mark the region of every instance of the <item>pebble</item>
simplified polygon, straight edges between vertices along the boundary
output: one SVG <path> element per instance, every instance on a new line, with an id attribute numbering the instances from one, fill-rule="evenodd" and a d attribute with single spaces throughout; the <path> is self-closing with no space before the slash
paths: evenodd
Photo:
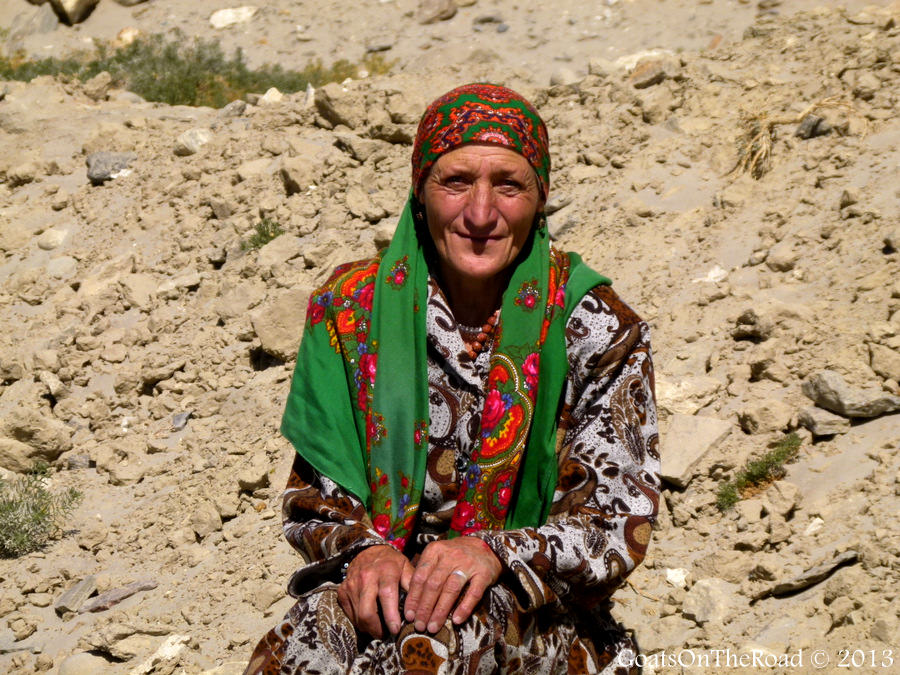
<path id="1" fill-rule="evenodd" d="M 800 138 L 805 140 L 830 133 L 832 129 L 828 122 L 824 118 L 814 114 L 810 113 L 803 118 L 795 131 L 795 135 Z"/>
<path id="2" fill-rule="evenodd" d="M 62 245 L 68 235 L 68 231 L 59 229 L 52 228 L 44 231 L 37 239 L 37 244 L 40 249 L 50 251 Z"/>
<path id="3" fill-rule="evenodd" d="M 88 168 L 87 173 L 89 179 L 93 185 L 100 185 L 107 181 L 126 175 L 130 172 L 129 166 L 137 157 L 135 153 L 129 152 L 123 153 L 102 151 L 93 153 L 87 156 L 86 163 Z"/>
<path id="4" fill-rule="evenodd" d="M 212 140 L 213 136 L 212 132 L 208 129 L 204 128 L 194 128 L 186 131 L 177 137 L 174 149 L 174 154 L 181 156 L 189 156 L 197 153 L 207 144 Z"/>
<path id="5" fill-rule="evenodd" d="M 222 9 L 214 12 L 210 15 L 209 22 L 212 27 L 218 29 L 222 29 L 240 23 L 244 23 L 249 21 L 254 17 L 258 10 L 256 6 L 243 6 L 239 7 Z"/>

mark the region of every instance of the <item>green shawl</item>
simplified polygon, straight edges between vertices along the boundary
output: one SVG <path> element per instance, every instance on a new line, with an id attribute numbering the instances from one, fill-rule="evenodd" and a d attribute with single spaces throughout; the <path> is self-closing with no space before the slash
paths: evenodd
<path id="1" fill-rule="evenodd" d="M 426 306 L 428 295 L 427 226 L 414 216 L 415 197 L 410 195 L 389 248 L 375 259 L 339 266 L 326 284 L 312 295 L 281 429 L 302 458 L 365 503 L 376 531 L 401 551 L 414 528 L 426 471 L 429 415 L 426 343 Z M 556 443 L 557 418 L 568 367 L 565 336 L 566 320 L 588 289 L 610 281 L 589 268 L 575 255 L 552 250 L 543 216 L 520 255 L 502 300 L 501 319 L 497 327 L 478 442 L 461 483 L 449 536 L 465 535 L 482 529 L 510 529 L 543 524 L 549 512 L 557 478 Z"/>

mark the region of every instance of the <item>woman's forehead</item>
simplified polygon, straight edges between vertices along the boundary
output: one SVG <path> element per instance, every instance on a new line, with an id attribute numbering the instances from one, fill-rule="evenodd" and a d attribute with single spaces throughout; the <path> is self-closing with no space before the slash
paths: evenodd
<path id="1" fill-rule="evenodd" d="M 522 155 L 504 146 L 481 144 L 477 145 L 473 144 L 459 147 L 440 156 L 433 167 L 438 170 L 445 170 L 451 167 L 458 167 L 470 170 L 481 170 L 531 173 L 531 165 Z"/>

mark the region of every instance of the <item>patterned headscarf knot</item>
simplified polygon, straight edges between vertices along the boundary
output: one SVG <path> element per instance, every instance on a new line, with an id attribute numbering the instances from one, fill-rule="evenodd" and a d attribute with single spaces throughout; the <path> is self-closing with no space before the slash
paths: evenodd
<path id="1" fill-rule="evenodd" d="M 428 106 L 419 124 L 412 156 L 412 183 L 415 194 L 419 198 L 422 185 L 435 161 L 443 154 L 467 143 L 487 143 L 507 147 L 520 154 L 529 162 L 537 176 L 542 198 L 546 200 L 549 188 L 550 157 L 548 136 L 545 124 L 533 106 L 519 94 L 505 87 L 489 84 L 467 84 L 451 90 L 437 99 Z"/>

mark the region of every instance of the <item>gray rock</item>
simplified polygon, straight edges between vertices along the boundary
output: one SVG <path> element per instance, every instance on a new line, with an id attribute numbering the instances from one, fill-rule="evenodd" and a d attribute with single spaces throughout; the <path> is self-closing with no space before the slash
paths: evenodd
<path id="1" fill-rule="evenodd" d="M 771 337 L 774 327 L 774 323 L 766 317 L 761 316 L 753 309 L 748 309 L 741 314 L 736 321 L 735 327 L 732 331 L 732 337 L 737 340 L 747 339 L 755 341 L 763 341 Z"/>
<path id="2" fill-rule="evenodd" d="M 174 149 L 174 153 L 179 156 L 187 156 L 195 154 L 211 141 L 213 136 L 211 130 L 204 128 L 192 128 L 182 133 L 176 140 Z"/>
<path id="3" fill-rule="evenodd" d="M 726 421 L 708 417 L 679 414 L 674 414 L 669 419 L 667 428 L 662 437 L 661 464 L 660 476 L 668 482 L 680 488 L 686 487 L 694 476 L 696 468 L 706 454 L 717 446 L 731 432 L 731 424 Z"/>
<path id="4" fill-rule="evenodd" d="M 420 0 L 418 5 L 417 18 L 419 23 L 425 25 L 452 18 L 457 12 L 457 6 L 455 0 Z"/>
<path id="5" fill-rule="evenodd" d="M 819 407 L 849 418 L 870 418 L 900 410 L 900 397 L 892 395 L 874 388 L 864 389 L 853 387 L 847 384 L 843 377 L 835 371 L 825 370 L 810 376 L 802 385 L 802 392 Z"/>
<path id="6" fill-rule="evenodd" d="M 99 185 L 109 180 L 114 179 L 123 174 L 137 157 L 135 153 L 129 152 L 125 153 L 100 151 L 90 154 L 86 159 L 88 177 L 92 184 Z"/>
<path id="7" fill-rule="evenodd" d="M 738 613 L 745 602 L 738 594 L 739 586 L 717 578 L 708 578 L 697 581 L 687 593 L 682 608 L 682 615 L 686 618 L 691 619 L 701 626 L 710 622 L 717 625 L 725 623 Z"/>
<path id="8" fill-rule="evenodd" d="M 780 596 L 794 593 L 819 583 L 828 578 L 835 570 L 844 565 L 856 562 L 859 556 L 856 550 L 850 550 L 838 555 L 826 562 L 808 569 L 799 575 L 788 580 L 775 583 L 771 587 L 756 595 L 755 600 L 769 595 Z"/>
<path id="9" fill-rule="evenodd" d="M 155 580 L 149 579 L 134 582 L 123 587 L 112 589 L 100 594 L 85 604 L 80 608 L 79 613 L 96 612 L 107 610 L 124 600 L 139 592 L 148 591 L 157 588 L 158 584 Z"/>
<path id="10" fill-rule="evenodd" d="M 54 606 L 56 613 L 61 616 L 69 612 L 76 613 L 84 603 L 97 589 L 96 578 L 94 575 L 90 575 L 78 582 L 66 591 L 59 599 Z"/>
<path id="11" fill-rule="evenodd" d="M 122 6 L 129 7 L 137 5 L 147 1 L 148 0 L 115 0 L 118 4 Z"/>
<path id="12" fill-rule="evenodd" d="M 81 22 L 90 14 L 100 0 L 48 0 L 57 14 L 66 22 L 71 25 Z"/>
<path id="13" fill-rule="evenodd" d="M 818 407 L 810 406 L 799 413 L 799 423 L 811 432 L 815 437 L 830 436 L 845 433 L 850 430 L 851 426 L 850 422 L 847 418 L 839 416 Z"/>
<path id="14" fill-rule="evenodd" d="M 803 118 L 795 131 L 795 135 L 800 138 L 805 140 L 830 133 L 832 129 L 829 123 L 823 117 L 810 113 Z"/>
<path id="15" fill-rule="evenodd" d="M 192 415 L 192 410 L 174 414 L 172 420 L 172 431 L 176 432 L 180 431 L 186 427 L 188 422 Z"/>
<path id="16" fill-rule="evenodd" d="M 283 361 L 295 359 L 302 335 L 309 296 L 309 290 L 298 287 L 281 292 L 251 316 L 252 325 L 260 341 L 262 349 L 268 354 Z"/>

